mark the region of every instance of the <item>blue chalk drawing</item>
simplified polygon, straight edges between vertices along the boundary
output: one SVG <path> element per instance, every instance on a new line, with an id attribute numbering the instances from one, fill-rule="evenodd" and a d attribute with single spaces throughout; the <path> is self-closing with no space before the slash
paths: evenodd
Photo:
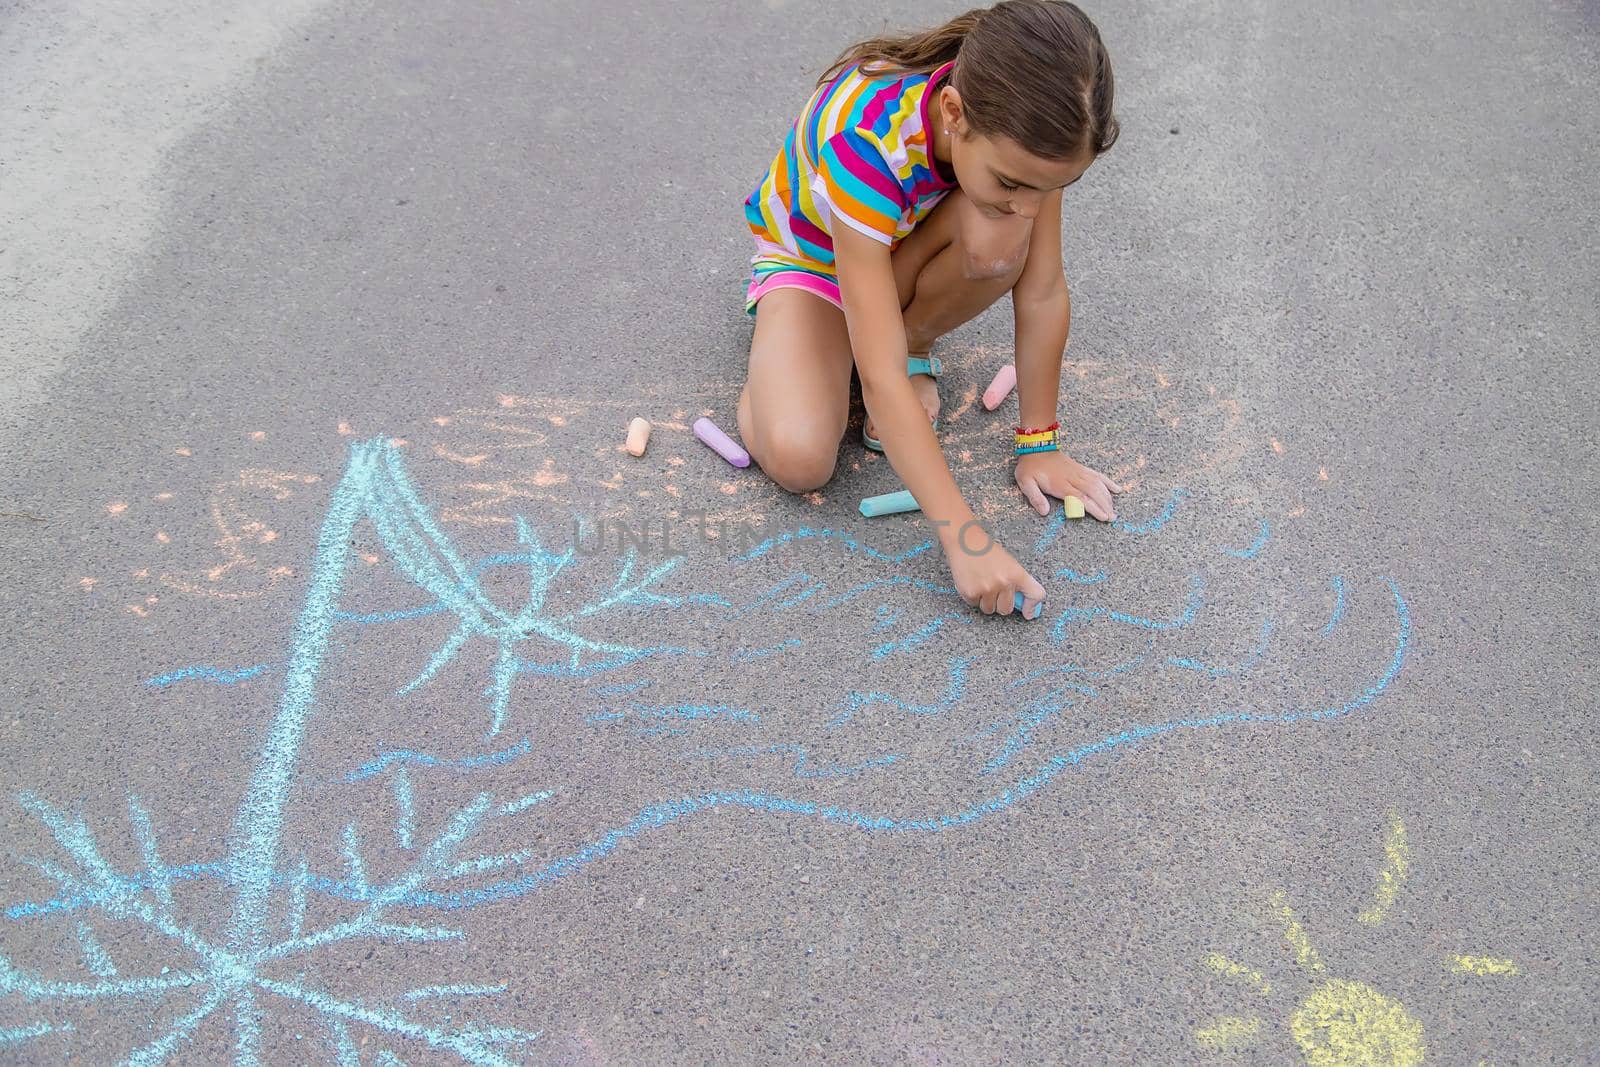
<path id="1" fill-rule="evenodd" d="M 1191 625 L 1203 603 L 1204 578 L 1193 574 L 1190 578 L 1190 588 L 1185 600 L 1185 610 L 1174 619 L 1160 620 L 1098 605 L 1089 608 L 1067 607 L 1052 627 L 1051 633 L 1053 640 L 1060 641 L 1064 637 L 1067 626 L 1102 617 L 1118 623 L 1153 631 L 1168 631 Z"/>
<path id="2" fill-rule="evenodd" d="M 1188 491 L 1182 488 L 1173 488 L 1160 513 L 1155 517 L 1143 523 L 1135 524 L 1120 520 L 1112 522 L 1113 528 L 1126 533 L 1141 536 L 1157 532 L 1163 528 L 1173 517 L 1179 504 L 1188 496 Z"/>
<path id="3" fill-rule="evenodd" d="M 853 717 L 858 710 L 878 704 L 887 704 L 911 714 L 920 715 L 934 715 L 953 707 L 962 700 L 966 690 L 968 669 L 974 661 L 971 657 L 951 658 L 947 663 L 948 681 L 945 692 L 936 702 L 921 704 L 904 701 L 892 693 L 864 691 L 851 691 L 845 700 L 846 710 L 829 722 L 827 726 L 832 728 L 842 725 Z"/>
<path id="4" fill-rule="evenodd" d="M 887 754 L 852 765 L 840 766 L 812 765 L 810 751 L 806 746 L 794 744 L 776 744 L 765 746 L 747 746 L 705 750 L 681 755 L 676 758 L 685 759 L 693 758 L 712 759 L 739 756 L 751 756 L 771 754 L 795 755 L 793 766 L 794 775 L 798 778 L 854 777 L 870 767 L 890 765 L 905 757 L 895 754 Z"/>
<path id="5" fill-rule="evenodd" d="M 881 659 L 895 652 L 905 651 L 927 642 L 948 622 L 970 625 L 973 620 L 970 612 L 941 614 L 904 638 L 881 644 L 874 648 L 870 654 L 872 659 Z"/>
<path id="6" fill-rule="evenodd" d="M 470 771 L 486 767 L 504 765 L 533 752 L 530 739 L 524 739 L 502 750 L 473 756 L 444 758 L 407 750 L 393 750 L 384 752 L 345 776 L 346 782 L 358 782 L 382 773 L 392 766 L 441 767 L 464 771 Z"/>
<path id="7" fill-rule="evenodd" d="M 773 538 L 769 538 L 742 555 L 734 557 L 736 562 L 745 562 L 766 555 L 775 548 L 803 539 L 814 539 L 835 542 L 843 545 L 847 548 L 877 561 L 893 564 L 899 564 L 915 558 L 931 550 L 936 542 L 929 540 L 897 554 L 889 555 L 871 546 L 861 543 L 851 532 L 826 528 L 818 529 L 803 526 L 794 531 L 785 532 Z"/>
<path id="8" fill-rule="evenodd" d="M 736 650 L 730 658 L 735 662 L 740 662 L 775 655 L 804 645 L 804 640 L 797 638 L 791 638 L 777 645 L 764 648 L 746 649 Z"/>
<path id="9" fill-rule="evenodd" d="M 910 573 L 879 577 L 835 595 L 802 571 L 738 609 L 723 595 L 669 595 L 657 589 L 682 557 L 637 574 L 631 552 L 610 584 L 585 602 L 548 610 L 554 580 L 572 565 L 572 553 L 547 553 L 528 521 L 516 520 L 517 550 L 467 563 L 418 497 L 395 450 L 380 439 L 356 445 L 328 504 L 276 706 L 228 834 L 218 833 L 210 861 L 169 863 L 154 821 L 136 797 L 128 800 L 129 847 L 107 850 L 82 818 L 25 792 L 20 803 L 48 832 L 66 861 L 25 860 L 55 887 L 46 899 L 14 902 L 3 910 L 8 922 L 63 920 L 83 962 L 72 981 L 53 978 L 0 957 L 0 1000 L 30 1013 L 0 1035 L 0 1045 L 70 1040 L 74 1005 L 124 1004 L 157 1025 L 134 1032 L 129 1063 L 157 1063 L 181 1054 L 207 1018 L 226 1018 L 237 1063 L 258 1062 L 265 1034 L 319 1019 L 326 1057 L 341 1064 L 401 1063 L 397 1050 L 368 1046 L 367 1035 L 471 1064 L 513 1064 L 539 1032 L 472 1021 L 472 1012 L 507 1005 L 510 984 L 496 976 L 428 972 L 416 987 L 364 998 L 341 989 L 342 969 L 299 965 L 324 948 L 362 943 L 459 945 L 464 965 L 493 958 L 467 949 L 467 930 L 419 912 L 453 913 L 523 898 L 610 856 L 624 841 L 718 807 L 828 819 L 863 831 L 928 833 L 970 825 L 1020 802 L 1092 758 L 1142 746 L 1206 729 L 1285 727 L 1336 720 L 1366 707 L 1389 688 L 1407 660 L 1412 620 L 1399 588 L 1386 577 L 1398 626 L 1385 670 L 1352 693 L 1305 706 L 1192 708 L 1154 722 L 1083 729 L 1094 711 L 1135 688 L 1141 667 L 1175 666 L 1219 675 L 1250 670 L 1267 652 L 1271 621 L 1239 665 L 1222 666 L 1155 653 L 1156 641 L 1195 633 L 1207 580 L 1193 575 L 1181 610 L 1079 602 L 1066 609 L 1072 622 L 1141 641 L 1108 666 L 1048 661 L 1020 679 L 987 679 L 978 655 L 946 655 L 940 645 L 982 647 L 977 629 L 952 624 L 947 587 Z M 415 691 L 452 664 L 468 641 L 485 640 L 494 652 L 487 697 L 491 737 L 511 720 L 513 679 L 525 673 L 580 680 L 655 656 L 706 656 L 701 648 L 620 643 L 590 629 L 615 614 L 689 613 L 691 631 L 703 632 L 758 605 L 764 610 L 836 613 L 807 642 L 741 646 L 744 661 L 769 661 L 804 645 L 811 656 L 849 613 L 868 616 L 861 630 L 835 638 L 874 663 L 876 649 L 918 650 L 835 703 L 796 701 L 797 707 L 843 709 L 815 735 L 861 718 L 858 728 L 828 734 L 843 744 L 907 722 L 979 710 L 991 724 L 966 740 L 992 741 L 970 769 L 977 796 L 898 816 L 739 784 L 646 803 L 617 825 L 581 831 L 574 844 L 497 852 L 480 842 L 528 839 L 525 820 L 547 825 L 554 788 L 502 800 L 484 791 L 437 809 L 436 789 L 531 755 L 536 736 L 484 752 L 424 753 L 405 747 L 384 749 L 327 785 L 389 789 L 398 854 L 368 846 L 383 836 L 352 822 L 334 847 L 303 848 L 286 834 L 286 808 L 298 780 L 302 747 L 319 714 L 318 684 L 338 627 L 408 624 L 450 631 L 406 691 Z M 754 773 L 777 756 L 790 765 L 785 792 L 841 787 L 915 769 L 922 755 L 909 748 L 820 761 L 804 737 L 768 742 L 761 730 L 790 729 L 778 707 L 769 719 L 744 707 L 673 700 L 663 699 L 602 710 L 581 721 L 635 725 L 670 759 L 707 761 L 722 774 Z M 370 522 L 402 579 L 429 599 L 402 611 L 355 611 L 341 604 L 354 526 Z M 101 932 L 111 923 L 141 927 L 145 940 L 169 946 L 168 965 L 148 974 L 108 952 Z M 875 589 L 925 593 L 932 613 L 893 641 L 858 640 L 903 622 L 900 609 L 860 602 Z M 499 567 L 527 568 L 528 600 L 514 611 L 491 600 L 478 577 Z M 203 883 L 228 895 L 226 914 L 202 916 L 177 902 L 186 887 Z M 735 747 L 682 746 L 671 740 L 727 724 L 760 741 Z M 928 701 L 900 680 L 917 661 L 945 668 L 944 691 Z M 1093 598 L 1107 577 L 1066 572 L 1076 598 Z M 637 694 L 653 682 L 643 680 L 586 689 L 605 698 Z M 308 857 L 337 851 L 343 858 L 317 871 Z M 1169 518 L 1180 489 L 1162 516 L 1129 533 L 1152 532 Z M 773 540 L 769 556 L 817 539 Z M 845 545 L 877 563 L 907 561 Z M 1338 578 L 1334 621 L 1343 613 L 1344 583 Z M 452 1015 L 425 1013 L 442 1001 Z"/>
<path id="10" fill-rule="evenodd" d="M 1345 588 L 1342 576 L 1334 575 L 1330 583 L 1334 593 L 1335 600 L 1331 615 L 1327 623 L 1321 632 L 1323 636 L 1330 635 L 1342 617 L 1345 609 Z"/>
<path id="11" fill-rule="evenodd" d="M 1224 549 L 1225 554 L 1241 559 L 1255 559 L 1267 543 L 1270 536 L 1270 530 L 1268 522 L 1263 518 L 1260 523 L 1258 536 L 1252 544 L 1244 549 Z"/>
<path id="12" fill-rule="evenodd" d="M 1191 658 L 1169 657 L 1167 663 L 1173 666 L 1205 673 L 1216 679 L 1246 672 L 1259 661 L 1265 650 L 1273 630 L 1273 620 L 1269 618 L 1264 622 L 1257 642 L 1237 665 L 1209 665 Z"/>
<path id="13" fill-rule="evenodd" d="M 1064 568 L 1055 572 L 1054 577 L 1059 579 L 1063 578 L 1075 584 L 1082 584 L 1086 585 L 1099 583 L 1107 580 L 1107 576 L 1104 571 L 1098 571 L 1092 575 L 1084 575 L 1070 568 Z"/>
<path id="14" fill-rule="evenodd" d="M 155 688 L 164 688 L 182 681 L 201 680 L 224 686 L 230 686 L 238 684 L 271 669 L 273 665 L 265 663 L 245 668 L 226 669 L 200 665 L 184 668 L 148 679 L 144 685 Z"/>

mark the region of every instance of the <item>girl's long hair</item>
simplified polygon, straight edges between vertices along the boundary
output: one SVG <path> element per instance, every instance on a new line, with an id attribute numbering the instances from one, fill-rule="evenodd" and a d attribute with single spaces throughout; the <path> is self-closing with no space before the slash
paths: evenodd
<path id="1" fill-rule="evenodd" d="M 1097 155 L 1109 149 L 1118 137 L 1119 125 L 1113 113 L 1114 82 L 1110 60 L 1095 24 L 1070 0 L 1002 0 L 991 8 L 971 10 L 924 32 L 876 37 L 847 48 L 818 80 L 819 87 L 857 63 L 870 67 L 873 75 L 930 73 L 954 59 L 949 83 L 959 92 L 966 118 L 976 134 L 1008 137 L 1032 154 L 1051 160 L 1073 160 L 1086 149 Z"/>

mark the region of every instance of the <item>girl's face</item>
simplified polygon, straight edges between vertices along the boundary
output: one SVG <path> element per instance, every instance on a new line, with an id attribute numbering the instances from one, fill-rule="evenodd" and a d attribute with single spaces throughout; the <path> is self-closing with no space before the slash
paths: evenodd
<path id="1" fill-rule="evenodd" d="M 959 95 L 950 85 L 940 89 L 939 106 L 929 118 L 937 117 L 932 132 L 935 158 L 949 163 L 962 190 L 987 216 L 998 218 L 1016 214 L 1030 220 L 1037 215 L 1046 194 L 1075 183 L 1094 161 L 1095 155 L 1090 151 L 1071 161 L 1050 160 L 1031 154 L 1010 138 L 974 134 L 964 116 Z"/>

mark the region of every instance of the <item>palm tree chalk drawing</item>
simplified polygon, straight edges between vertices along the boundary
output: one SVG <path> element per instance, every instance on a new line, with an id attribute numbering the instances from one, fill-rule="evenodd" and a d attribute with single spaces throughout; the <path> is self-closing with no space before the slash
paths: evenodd
<path id="1" fill-rule="evenodd" d="M 1303 1061 L 1313 1067 L 1414 1067 L 1424 1062 L 1427 1049 L 1423 1025 L 1401 1001 L 1360 980 L 1334 976 L 1290 902 L 1287 892 L 1280 889 L 1272 892 L 1267 901 L 1300 974 L 1313 985 L 1287 1017 L 1286 1028 Z M 1385 844 L 1385 862 L 1379 873 L 1372 903 L 1357 916 L 1367 926 L 1380 926 L 1394 905 L 1410 871 L 1411 852 L 1402 820 L 1391 812 Z M 1260 1016 L 1222 1016 L 1194 1030 L 1193 1038 L 1201 1047 L 1218 1053 L 1259 1044 L 1272 1030 Z M 1203 962 L 1208 970 L 1250 990 L 1257 998 L 1270 999 L 1275 987 L 1259 969 L 1213 952 Z M 1521 973 L 1512 959 L 1457 955 L 1447 958 L 1448 971 L 1455 975 L 1512 977 Z M 1279 981 L 1277 987 L 1298 985 Z"/>

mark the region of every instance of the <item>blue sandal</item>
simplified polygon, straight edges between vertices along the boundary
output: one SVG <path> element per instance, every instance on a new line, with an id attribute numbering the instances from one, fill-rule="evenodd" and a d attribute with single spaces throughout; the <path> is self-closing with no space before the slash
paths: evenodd
<path id="1" fill-rule="evenodd" d="M 938 357 L 931 356 L 926 358 L 915 356 L 908 356 L 907 367 L 909 376 L 924 374 L 936 380 L 942 375 L 942 365 Z M 870 450 L 882 453 L 884 450 L 879 439 L 868 434 L 864 419 L 862 431 L 863 444 Z M 940 421 L 935 417 L 932 421 L 932 427 L 936 432 Z"/>

